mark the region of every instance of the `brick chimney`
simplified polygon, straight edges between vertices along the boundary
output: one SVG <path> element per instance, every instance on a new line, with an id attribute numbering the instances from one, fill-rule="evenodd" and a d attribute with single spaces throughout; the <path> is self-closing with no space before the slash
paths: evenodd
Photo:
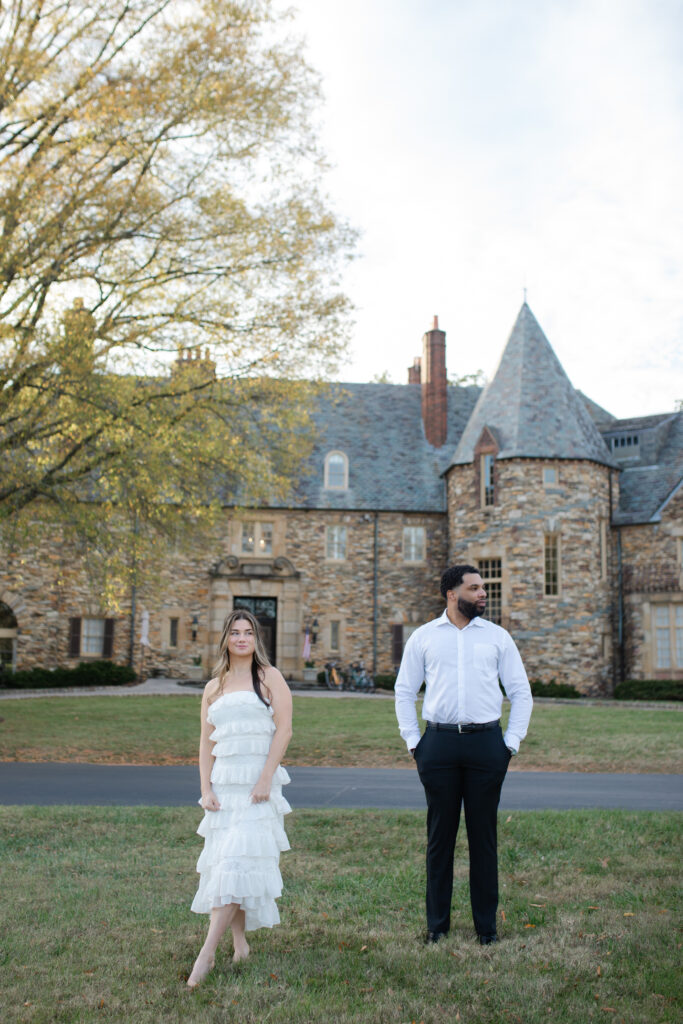
<path id="1" fill-rule="evenodd" d="M 421 359 L 419 356 L 414 358 L 414 361 L 412 366 L 408 368 L 408 384 L 421 384 Z"/>
<path id="2" fill-rule="evenodd" d="M 421 362 L 422 416 L 427 442 L 436 447 L 440 447 L 445 443 L 447 434 L 447 384 L 445 354 L 445 332 L 438 328 L 438 316 L 434 316 L 433 329 L 426 332 L 423 337 L 423 354 Z"/>

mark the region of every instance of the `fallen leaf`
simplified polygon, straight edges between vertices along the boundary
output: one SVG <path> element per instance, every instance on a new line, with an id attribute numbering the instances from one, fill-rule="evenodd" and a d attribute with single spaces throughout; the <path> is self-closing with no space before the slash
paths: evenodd
<path id="1" fill-rule="evenodd" d="M 527 923 L 524 927 L 528 929 L 529 928 L 535 928 L 536 926 L 535 924 Z"/>
<path id="2" fill-rule="evenodd" d="M 602 966 L 598 965 L 597 970 L 597 975 L 600 976 L 601 976 L 601 967 Z"/>
<path id="3" fill-rule="evenodd" d="M 322 917 L 326 919 L 328 919 L 328 914 L 326 912 L 322 912 Z"/>
<path id="4" fill-rule="evenodd" d="M 529 905 L 533 907 L 539 908 L 543 908 L 547 905 L 544 903 L 530 903 Z"/>
<path id="5" fill-rule="evenodd" d="M 512 821 L 512 816 L 508 816 L 506 820 L 506 823 L 508 823 Z"/>
<path id="6" fill-rule="evenodd" d="M 592 905 L 587 907 L 588 910 L 596 910 L 601 908 L 598 906 Z"/>
<path id="7" fill-rule="evenodd" d="M 608 1007 L 609 1006 L 605 1006 L 601 1007 L 601 1011 L 615 1013 L 616 1011 L 617 1013 L 616 1008 Z"/>
<path id="8" fill-rule="evenodd" d="M 156 934 L 163 934 L 163 929 L 151 928 L 151 931 Z"/>
<path id="9" fill-rule="evenodd" d="M 501 913 L 501 918 L 503 922 L 506 922 L 506 914 L 504 910 L 502 910 Z"/>
<path id="10" fill-rule="evenodd" d="M 622 915 L 625 917 L 631 917 L 636 915 L 632 912 L 626 912 Z"/>
<path id="11" fill-rule="evenodd" d="M 278 980 L 278 976 L 276 974 L 272 973 L 270 975 L 271 979 Z"/>
<path id="12" fill-rule="evenodd" d="M 362 952 L 367 951 L 368 947 L 367 945 L 363 945 L 360 950 L 360 952 Z"/>
<path id="13" fill-rule="evenodd" d="M 99 1007 L 100 1009 L 104 1008 L 105 1004 L 103 999 L 101 999 L 99 1003 Z"/>

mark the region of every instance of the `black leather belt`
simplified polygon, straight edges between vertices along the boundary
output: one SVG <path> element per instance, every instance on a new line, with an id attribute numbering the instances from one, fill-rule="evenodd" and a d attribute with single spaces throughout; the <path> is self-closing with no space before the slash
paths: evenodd
<path id="1" fill-rule="evenodd" d="M 490 730 L 498 727 L 500 723 L 500 719 L 484 723 L 436 723 L 427 721 L 426 726 L 429 729 L 450 731 L 454 731 L 460 733 L 470 733 Z"/>

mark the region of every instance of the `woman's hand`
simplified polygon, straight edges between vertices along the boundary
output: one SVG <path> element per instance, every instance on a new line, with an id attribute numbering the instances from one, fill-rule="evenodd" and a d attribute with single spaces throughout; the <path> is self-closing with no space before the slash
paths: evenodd
<path id="1" fill-rule="evenodd" d="M 256 784 L 250 794 L 250 799 L 252 803 L 260 803 L 270 800 L 271 779 L 265 779 L 261 777 Z"/>
<path id="2" fill-rule="evenodd" d="M 220 810 L 220 804 L 216 796 L 212 790 L 202 794 L 201 801 L 202 808 L 208 811 L 216 811 Z"/>

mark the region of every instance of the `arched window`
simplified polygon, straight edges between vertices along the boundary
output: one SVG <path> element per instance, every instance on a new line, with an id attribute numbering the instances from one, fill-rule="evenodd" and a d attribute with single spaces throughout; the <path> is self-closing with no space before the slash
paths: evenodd
<path id="1" fill-rule="evenodd" d="M 332 451 L 325 456 L 324 485 L 325 489 L 329 489 L 344 490 L 348 489 L 348 459 L 344 453 L 337 451 Z"/>

